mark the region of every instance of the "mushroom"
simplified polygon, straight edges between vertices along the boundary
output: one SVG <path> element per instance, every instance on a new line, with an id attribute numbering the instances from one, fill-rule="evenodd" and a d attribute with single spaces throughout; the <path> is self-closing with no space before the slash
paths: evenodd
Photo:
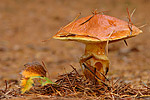
<path id="1" fill-rule="evenodd" d="M 87 16 L 72 22 L 67 25 L 59 30 L 53 37 L 55 39 L 65 40 L 70 41 L 76 41 L 84 43 L 86 46 L 84 55 L 81 57 L 79 62 L 80 62 L 82 68 L 83 68 L 83 72 L 86 78 L 93 80 L 93 76 L 94 78 L 98 84 L 102 82 L 100 81 L 105 81 L 105 77 L 103 76 L 107 75 L 107 73 L 109 69 L 109 60 L 106 54 L 105 47 L 106 49 L 106 44 L 109 42 L 107 41 L 111 42 L 109 43 L 121 40 L 125 40 L 125 39 L 133 37 L 141 33 L 142 31 L 135 26 L 129 23 L 124 21 L 117 18 L 106 15 L 100 14 L 96 12 L 94 12 L 93 15 Z M 95 78 L 95 75 L 101 79 L 102 80 Z M 83 67 L 83 64 L 86 65 L 87 68 Z M 95 74 L 94 76 L 92 72 L 96 73 Z"/>

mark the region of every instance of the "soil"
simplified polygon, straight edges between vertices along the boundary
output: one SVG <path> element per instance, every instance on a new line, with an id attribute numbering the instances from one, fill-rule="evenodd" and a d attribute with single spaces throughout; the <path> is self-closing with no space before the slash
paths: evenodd
<path id="1" fill-rule="evenodd" d="M 107 77 L 110 79 L 112 78 L 116 79 L 120 78 L 126 82 L 130 82 L 137 87 L 140 86 L 141 81 L 145 83 L 150 83 L 150 75 L 149 77 L 150 69 L 150 43 L 150 33 L 150 15 L 149 11 L 150 7 L 150 0 L 81 0 L 19 0 L 1 0 L 0 5 L 0 68 L 0 88 L 3 87 L 5 80 L 18 80 L 19 82 L 20 77 L 19 72 L 24 68 L 24 64 L 28 63 L 33 61 L 44 62 L 50 74 L 50 78 L 54 81 L 56 80 L 58 75 L 71 71 L 73 69 L 69 66 L 72 65 L 81 73 L 81 69 L 79 64 L 79 60 L 80 56 L 84 53 L 84 44 L 76 42 L 69 42 L 51 39 L 46 42 L 42 42 L 42 41 L 52 37 L 62 26 L 64 26 L 70 22 L 81 12 L 81 16 L 79 18 L 91 15 L 91 11 L 95 9 L 99 11 L 108 11 L 103 13 L 115 17 L 128 21 L 126 8 L 128 8 L 131 13 L 136 7 L 136 10 L 132 18 L 134 25 L 138 27 L 145 25 L 142 29 L 143 33 L 133 38 L 127 40 L 128 46 L 125 45 L 123 41 L 113 43 L 109 44 L 109 58 L 111 62 L 110 69 Z M 28 99 L 34 98 L 35 100 L 35 96 L 32 96 Z M 64 97 L 60 99 L 65 99 Z"/>

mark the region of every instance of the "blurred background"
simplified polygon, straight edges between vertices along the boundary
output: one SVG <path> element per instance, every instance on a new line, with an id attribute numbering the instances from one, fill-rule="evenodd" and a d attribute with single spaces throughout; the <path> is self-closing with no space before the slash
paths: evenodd
<path id="1" fill-rule="evenodd" d="M 109 58 L 111 63 L 110 68 L 108 75 L 108 79 L 113 77 L 115 79 L 120 78 L 129 82 L 136 84 L 141 80 L 146 82 L 150 79 L 149 75 L 150 71 L 150 25 L 150 15 L 149 11 L 150 7 L 150 0 L 0 0 L 0 81 L 0 86 L 4 80 L 14 80 L 19 79 L 19 75 L 20 71 L 24 68 L 24 64 L 29 62 L 36 61 L 40 62 L 43 61 L 48 69 L 50 76 L 53 81 L 57 78 L 58 75 L 64 73 L 69 72 L 73 69 L 69 66 L 72 65 L 81 73 L 80 67 L 78 62 L 84 51 L 84 45 L 80 43 L 74 42 L 68 42 L 56 40 L 52 39 L 46 42 L 42 42 L 42 40 L 45 40 L 53 36 L 60 28 L 60 27 L 64 26 L 70 22 L 80 13 L 82 14 L 79 18 L 87 16 L 93 14 L 90 12 L 96 9 L 99 11 L 109 11 L 104 13 L 104 14 L 116 17 L 123 20 L 128 21 L 126 7 L 131 13 L 136 7 L 136 10 L 132 18 L 132 22 L 138 27 L 147 24 L 145 27 L 141 28 L 143 31 L 143 33 L 136 37 L 127 40 L 129 46 L 126 46 L 123 41 L 118 42 L 109 44 Z"/>

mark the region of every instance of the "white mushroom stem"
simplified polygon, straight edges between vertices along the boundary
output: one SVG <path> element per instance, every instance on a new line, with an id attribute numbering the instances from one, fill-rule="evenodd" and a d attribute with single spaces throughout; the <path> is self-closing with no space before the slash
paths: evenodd
<path id="1" fill-rule="evenodd" d="M 100 73 L 104 74 L 105 75 L 106 75 L 109 68 L 109 60 L 107 56 L 105 55 L 105 51 L 106 43 L 108 42 L 102 42 L 100 43 L 86 43 L 85 53 L 81 58 L 80 60 L 80 64 L 85 63 L 87 64 L 87 67 L 89 67 L 91 71 L 94 71 L 95 67 L 97 71 L 96 74 L 96 75 L 104 81 L 105 81 L 104 75 L 103 77 Z M 93 76 L 91 72 L 84 68 L 83 69 L 83 73 L 85 74 L 86 78 L 87 78 L 91 79 Z"/>

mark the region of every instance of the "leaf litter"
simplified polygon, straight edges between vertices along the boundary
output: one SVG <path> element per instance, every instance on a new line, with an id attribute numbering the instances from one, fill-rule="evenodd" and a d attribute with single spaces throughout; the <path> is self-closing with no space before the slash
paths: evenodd
<path id="1" fill-rule="evenodd" d="M 141 81 L 140 87 L 137 87 L 135 86 L 131 83 L 130 82 L 128 83 L 120 79 L 114 80 L 113 78 L 106 80 L 105 84 L 108 84 L 106 85 L 96 85 L 92 82 L 86 79 L 85 78 L 83 75 L 79 74 L 75 67 L 71 66 L 73 69 L 71 72 L 63 74 L 58 76 L 58 78 L 54 83 L 49 79 L 45 76 L 47 75 L 45 73 L 44 76 L 34 76 L 35 74 L 37 72 L 31 73 L 32 76 L 28 77 L 24 86 L 19 85 L 17 80 L 5 81 L 5 86 L 1 89 L 0 90 L 0 99 L 7 99 L 15 97 L 21 97 L 34 94 L 35 95 L 39 96 L 39 95 L 47 97 L 52 97 L 50 96 L 56 97 L 75 98 L 91 98 L 110 99 L 132 99 L 134 98 L 139 99 L 141 98 L 146 99 L 150 99 L 150 84 L 149 82 L 145 83 Z M 36 66 L 40 64 L 38 63 L 32 63 L 28 65 L 32 65 L 33 69 L 31 67 L 32 71 L 34 68 L 39 68 L 34 66 Z M 22 91 L 23 88 L 25 88 L 25 85 L 28 85 L 28 89 L 23 92 Z M 40 84 L 37 84 L 34 79 L 37 79 L 35 78 L 39 78 L 38 82 L 40 82 Z M 23 71 L 27 71 L 26 69 L 30 67 L 32 66 L 29 66 Z M 31 74 L 28 73 L 27 75 L 29 76 Z M 45 81 L 40 81 L 42 80 L 47 80 Z"/>

